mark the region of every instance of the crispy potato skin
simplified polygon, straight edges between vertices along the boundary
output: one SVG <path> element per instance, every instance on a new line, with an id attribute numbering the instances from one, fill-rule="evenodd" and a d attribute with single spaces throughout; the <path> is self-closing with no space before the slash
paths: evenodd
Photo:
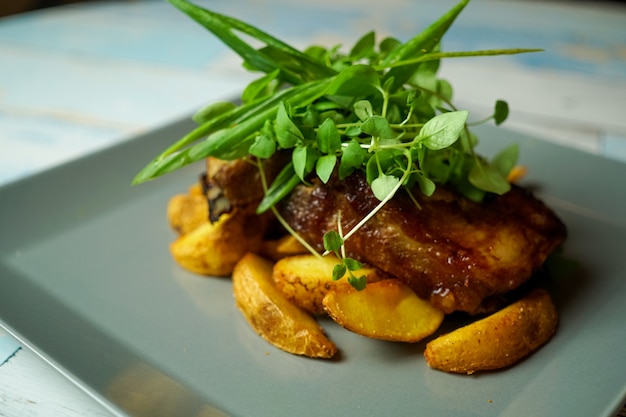
<path id="1" fill-rule="evenodd" d="M 343 327 L 356 333 L 367 337 L 391 341 L 406 342 L 417 342 L 430 335 L 438 329 L 444 317 L 444 313 L 425 300 L 420 299 L 409 286 L 396 279 L 388 279 L 368 284 L 364 290 L 358 291 L 350 287 L 338 287 L 331 289 L 323 299 L 323 306 L 331 318 Z"/>
<path id="2" fill-rule="evenodd" d="M 345 276 L 336 282 L 332 278 L 333 269 L 339 262 L 335 257 L 331 255 L 320 258 L 310 254 L 284 257 L 276 263 L 273 272 L 273 278 L 277 286 L 285 295 L 288 299 L 301 308 L 315 315 L 326 314 L 322 301 L 330 289 L 338 287 L 351 287 Z M 353 272 L 358 276 L 365 275 L 368 283 L 383 280 L 386 276 L 374 268 L 365 267 Z"/>
<path id="3" fill-rule="evenodd" d="M 536 289 L 522 299 L 487 317 L 432 340 L 427 344 L 424 355 L 429 366 L 446 372 L 471 374 L 479 371 L 494 370 L 508 367 L 535 351 L 552 337 L 556 330 L 558 322 L 557 312 L 547 291 L 540 289 Z"/>
<path id="4" fill-rule="evenodd" d="M 186 234 L 192 231 L 208 221 L 208 203 L 205 196 L 196 193 L 193 187 L 188 194 L 180 194 L 172 196 L 169 201 L 167 207 L 167 217 L 170 227 L 179 234 Z"/>
<path id="5" fill-rule="evenodd" d="M 285 257 L 304 254 L 309 254 L 308 250 L 294 237 L 291 235 L 286 235 L 280 238 L 264 240 L 261 245 L 259 254 L 264 257 L 274 261 L 277 261 Z"/>
<path id="6" fill-rule="evenodd" d="M 321 327 L 313 317 L 287 300 L 281 292 L 276 287 L 272 278 L 273 263 L 255 254 L 247 253 L 235 266 L 232 277 L 234 298 L 238 307 L 253 329 L 267 341 L 280 349 L 293 354 L 317 358 L 332 358 L 337 351 L 335 344 L 326 337 Z"/>
<path id="7" fill-rule="evenodd" d="M 257 251 L 260 246 L 264 229 L 263 223 L 258 216 L 233 211 L 220 217 L 219 221 L 211 223 L 207 220 L 189 232 L 178 237 L 170 246 L 170 251 L 175 260 L 184 268 L 198 274 L 214 276 L 229 276 L 232 272 L 235 265 L 244 254 L 251 251 Z"/>

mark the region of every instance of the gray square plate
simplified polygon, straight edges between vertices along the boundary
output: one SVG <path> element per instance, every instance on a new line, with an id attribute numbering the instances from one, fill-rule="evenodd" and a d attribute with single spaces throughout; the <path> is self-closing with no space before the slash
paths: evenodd
<path id="1" fill-rule="evenodd" d="M 129 186 L 132 177 L 146 161 L 192 126 L 184 121 L 0 189 L 0 324 L 121 415 L 151 416 L 317 416 L 405 415 L 486 416 L 612 416 L 623 402 L 626 390 L 626 165 L 566 149 L 500 129 L 484 128 L 477 131 L 482 140 L 481 151 L 489 155 L 513 141 L 521 144 L 522 161 L 531 171 L 526 181 L 558 212 L 570 229 L 564 255 L 580 264 L 578 271 L 550 282 L 562 318 L 556 338 L 531 357 L 507 371 L 471 376 L 454 376 L 428 369 L 422 357 L 424 344 L 396 344 L 365 339 L 324 320 L 323 325 L 342 351 L 338 360 L 322 361 L 293 356 L 273 348 L 252 331 L 234 305 L 229 279 L 202 278 L 181 270 L 170 258 L 167 246 L 174 236 L 166 224 L 165 207 L 169 197 L 194 183 L 201 167 L 195 166 L 138 187 Z"/>

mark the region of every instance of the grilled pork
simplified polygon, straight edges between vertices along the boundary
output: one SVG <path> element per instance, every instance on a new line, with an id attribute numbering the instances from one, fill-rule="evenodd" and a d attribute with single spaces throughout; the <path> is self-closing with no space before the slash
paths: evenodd
<path id="1" fill-rule="evenodd" d="M 379 268 L 406 282 L 420 296 L 427 299 L 447 313 L 455 311 L 478 312 L 487 298 L 514 290 L 528 280 L 565 238 L 566 227 L 550 209 L 524 189 L 514 186 L 511 191 L 501 196 L 493 196 L 481 203 L 474 202 L 440 185 L 432 196 L 426 197 L 417 190 L 413 192 L 417 205 L 406 192 L 400 192 L 345 243 L 349 256 Z M 317 182 L 310 186 L 299 186 L 283 204 L 281 211 L 290 225 L 308 241 L 321 249 L 323 234 L 337 228 L 337 213 L 341 212 L 343 232 L 349 231 L 378 204 L 363 176 L 354 174 L 344 180 L 324 184 Z"/>
<path id="2" fill-rule="evenodd" d="M 546 259 L 565 239 L 567 229 L 554 212 L 523 188 L 513 186 L 512 190 L 501 196 L 491 196 L 481 203 L 474 202 L 443 186 L 438 186 L 434 194 L 428 198 L 416 189 L 412 194 L 418 204 L 405 191 L 401 191 L 355 234 L 346 241 L 346 248 L 349 256 L 376 267 L 404 281 L 421 297 L 430 301 L 445 312 L 462 311 L 473 313 L 483 310 L 488 301 L 517 288 L 528 280 L 542 265 Z M 337 217 L 339 212 L 344 233 L 348 232 L 379 203 L 362 175 L 354 174 L 344 180 L 332 179 L 327 185 L 315 180 L 311 185 L 299 185 L 280 205 L 279 210 L 291 227 L 315 247 L 322 251 L 323 234 L 337 228 Z M 233 161 L 208 172 L 214 183 L 218 182 L 221 198 L 231 195 L 230 205 L 250 204 L 253 199 L 261 197 L 259 178 L 238 161 Z"/>

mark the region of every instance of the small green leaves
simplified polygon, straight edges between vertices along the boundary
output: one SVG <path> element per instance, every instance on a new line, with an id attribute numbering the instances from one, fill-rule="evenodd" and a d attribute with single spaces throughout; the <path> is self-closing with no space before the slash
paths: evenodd
<path id="1" fill-rule="evenodd" d="M 374 31 L 370 31 L 361 37 L 353 47 L 349 54 L 349 58 L 354 61 L 357 61 L 364 58 L 369 58 L 375 55 L 375 49 L 376 37 Z"/>
<path id="2" fill-rule="evenodd" d="M 327 183 L 331 176 L 333 172 L 337 162 L 337 156 L 333 154 L 329 154 L 321 157 L 317 160 L 315 170 L 316 168 L 316 173 L 323 183 Z"/>
<path id="3" fill-rule="evenodd" d="M 424 125 L 420 131 L 418 138 L 426 147 L 432 150 L 440 150 L 451 146 L 459 137 L 461 132 L 464 128 L 468 115 L 468 111 L 454 111 L 440 114 L 431 119 Z"/>
<path id="4" fill-rule="evenodd" d="M 285 149 L 289 149 L 294 147 L 303 140 L 302 132 L 290 118 L 287 112 L 284 102 L 281 102 L 278 108 L 276 119 L 276 124 L 275 128 L 277 141 L 281 148 Z"/>
<path id="5" fill-rule="evenodd" d="M 500 172 L 498 168 L 493 165 L 486 163 L 481 158 L 476 158 L 474 165 L 469 174 L 468 178 L 471 184 L 480 189 L 489 192 L 497 194 L 503 194 L 510 190 L 510 185 L 505 176 Z"/>
<path id="6" fill-rule="evenodd" d="M 323 235 L 323 244 L 326 251 L 335 255 L 341 262 L 333 267 L 332 279 L 336 281 L 348 274 L 348 281 L 355 289 L 360 290 L 364 289 L 366 285 L 366 279 L 365 275 L 358 277 L 353 274 L 363 267 L 362 263 L 352 258 L 345 256 L 344 239 L 339 232 L 331 230 Z M 340 224 L 338 223 L 338 229 L 341 230 Z M 340 221 L 340 215 L 338 215 L 338 222 Z"/>
<path id="7" fill-rule="evenodd" d="M 372 67 L 368 65 L 355 65 L 346 68 L 337 75 L 329 86 L 328 94 L 333 95 L 356 97 L 365 97 L 369 95 L 374 94 L 380 91 L 381 78 L 381 74 Z"/>
<path id="8" fill-rule="evenodd" d="M 325 233 L 323 237 L 323 245 L 325 249 L 330 252 L 333 252 L 337 254 L 343 244 L 343 239 L 338 232 L 334 231 L 330 231 Z"/>
<path id="9" fill-rule="evenodd" d="M 332 278 L 335 282 L 336 281 L 340 279 L 345 275 L 347 271 L 347 267 L 344 263 L 340 263 L 340 264 L 335 265 L 333 269 Z"/>
<path id="10" fill-rule="evenodd" d="M 330 154 L 340 151 L 342 142 L 340 134 L 335 124 L 331 118 L 328 118 L 323 121 L 318 130 L 317 135 L 317 142 L 319 150 L 324 153 Z"/>
<path id="11" fill-rule="evenodd" d="M 373 115 L 366 119 L 361 126 L 361 131 L 374 137 L 385 139 L 391 139 L 396 136 L 393 131 L 387 119 L 381 116 Z"/>
<path id="12" fill-rule="evenodd" d="M 265 124 L 262 130 L 256 137 L 253 144 L 249 147 L 249 153 L 254 156 L 265 159 L 269 159 L 276 151 L 276 139 L 269 119 Z"/>
<path id="13" fill-rule="evenodd" d="M 235 104 L 231 102 L 217 102 L 208 105 L 202 108 L 194 114 L 192 118 L 196 123 L 201 124 L 211 120 L 223 114 L 236 108 Z"/>
<path id="14" fill-rule="evenodd" d="M 358 100 L 354 105 L 354 111 L 359 120 L 364 121 L 370 118 L 373 114 L 373 108 L 371 102 L 367 100 Z"/>
<path id="15" fill-rule="evenodd" d="M 244 67 L 263 74 L 244 89 L 240 105 L 221 102 L 203 108 L 192 117 L 198 126 L 154 158 L 133 178 L 133 184 L 144 182 L 202 160 L 208 156 L 229 160 L 251 156 L 263 175 L 263 161 L 286 152 L 290 157 L 269 188 L 263 180 L 265 195 L 257 209 L 258 214 L 272 209 L 280 221 L 275 205 L 299 184 L 311 181 L 315 176 L 325 184 L 336 175 L 341 180 L 356 172 L 363 174 L 379 204 L 344 236 L 338 220 L 338 231 L 324 235 L 324 247 L 342 260 L 333 274 L 335 280 L 347 275 L 351 284 L 358 289 L 365 287 L 365 277 L 356 277 L 353 273 L 361 267 L 360 263 L 346 256 L 344 242 L 372 217 L 403 187 L 420 208 L 412 193 L 418 188 L 424 195 L 432 195 L 440 183 L 451 186 L 470 199 L 480 201 L 486 193 L 502 194 L 510 188 L 507 175 L 516 162 L 518 154 L 517 146 L 506 148 L 489 161 L 476 154 L 477 139 L 469 129 L 471 125 L 493 120 L 497 126 L 507 119 L 510 110 L 504 100 L 496 100 L 493 114 L 477 122 L 468 123 L 468 112 L 456 108 L 452 102 L 452 85 L 437 75 L 442 59 L 537 52 L 537 49 L 507 49 L 447 52 L 441 50 L 442 38 L 469 1 L 462 0 L 425 29 L 404 43 L 390 36 L 377 44 L 375 32 L 371 31 L 363 35 L 346 54 L 338 44 L 331 47 L 313 46 L 302 51 L 244 22 L 197 6 L 186 0 L 168 1 L 212 33 L 242 58 Z M 255 46 L 244 39 L 253 39 Z"/>
<path id="16" fill-rule="evenodd" d="M 371 182 L 371 189 L 376 198 L 381 201 L 385 200 L 389 195 L 394 193 L 399 181 L 400 181 L 397 177 L 390 175 L 386 175 L 382 174 Z"/>
<path id="17" fill-rule="evenodd" d="M 505 101 L 501 100 L 497 100 L 495 105 L 494 114 L 494 120 L 496 125 L 500 125 L 501 124 L 507 119 L 509 114 L 509 110 L 508 103 Z"/>
<path id="18" fill-rule="evenodd" d="M 353 138 L 347 144 L 347 146 L 343 147 L 343 151 L 339 167 L 339 178 L 342 179 L 350 175 L 356 170 L 361 168 L 367 156 L 367 151 L 361 147 L 359 142 Z"/>
<path id="19" fill-rule="evenodd" d="M 292 160 L 295 172 L 302 182 L 305 182 L 308 174 L 312 171 L 315 166 L 316 161 L 318 157 L 316 150 L 312 146 L 306 145 L 308 146 L 297 146 L 293 149 L 292 156 Z"/>
<path id="20" fill-rule="evenodd" d="M 518 144 L 513 144 L 508 147 L 500 151 L 492 160 L 492 164 L 503 176 L 507 176 L 511 170 L 516 165 L 518 158 L 519 152 L 519 148 Z"/>

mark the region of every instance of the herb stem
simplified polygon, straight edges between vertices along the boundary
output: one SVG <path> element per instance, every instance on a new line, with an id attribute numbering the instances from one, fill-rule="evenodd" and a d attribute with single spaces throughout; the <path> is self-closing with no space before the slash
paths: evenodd
<path id="1" fill-rule="evenodd" d="M 289 224 L 279 212 L 275 205 L 271 205 L 270 209 L 279 222 L 291 236 L 292 236 L 304 247 L 312 254 L 318 258 L 322 259 L 322 255 L 317 251 L 300 235 Z M 263 162 L 259 159 L 257 159 L 257 165 L 259 172 L 261 183 L 265 194 L 267 194 L 268 186 L 267 180 L 263 166 Z"/>
<path id="2" fill-rule="evenodd" d="M 381 202 L 373 209 L 356 225 L 344 236 L 344 240 L 349 239 L 353 235 L 379 211 L 384 207 L 387 202 L 391 200 L 399 188 L 401 187 L 408 177 L 411 171 L 411 165 L 410 162 L 408 167 L 401 178 L 394 187 Z"/>

